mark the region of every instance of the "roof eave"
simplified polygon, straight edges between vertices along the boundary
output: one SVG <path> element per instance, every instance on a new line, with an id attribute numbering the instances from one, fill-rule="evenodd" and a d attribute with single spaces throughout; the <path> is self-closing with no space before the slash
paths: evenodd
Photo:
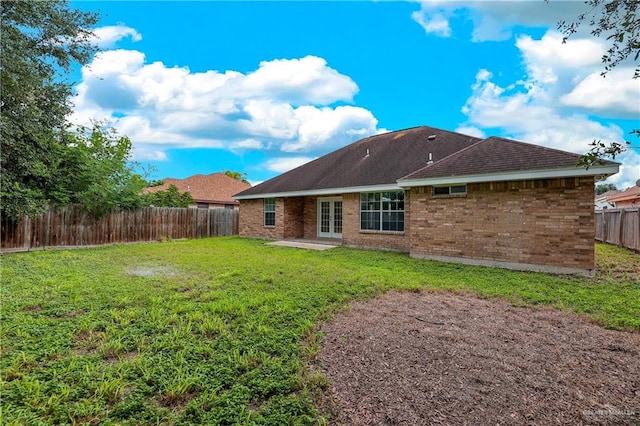
<path id="1" fill-rule="evenodd" d="M 402 179 L 398 181 L 398 185 L 404 188 L 411 187 L 434 185 L 459 184 L 487 182 L 508 181 L 559 178 L 590 176 L 599 176 L 604 178 L 619 172 L 619 164 L 615 163 L 602 166 L 594 166 L 588 169 L 580 168 L 566 168 L 534 170 L 521 171 L 487 174 L 465 175 L 426 178 L 408 179 Z"/>
<path id="2" fill-rule="evenodd" d="M 245 195 L 238 195 L 234 196 L 235 199 L 242 200 L 287 197 L 312 196 L 332 195 L 350 193 L 402 190 L 402 187 L 397 184 L 380 184 L 378 185 L 359 186 L 305 190 L 293 191 L 288 191 L 269 193 L 265 193 Z"/>

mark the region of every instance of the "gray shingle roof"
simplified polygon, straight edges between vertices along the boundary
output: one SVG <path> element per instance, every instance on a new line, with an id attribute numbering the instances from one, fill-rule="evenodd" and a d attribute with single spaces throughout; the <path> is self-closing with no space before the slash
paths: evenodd
<path id="1" fill-rule="evenodd" d="M 584 173 L 584 169 L 576 166 L 579 155 L 563 151 L 497 137 L 483 139 L 429 127 L 417 127 L 409 129 L 372 136 L 356 142 L 235 195 L 241 197 L 268 194 L 380 185 L 404 185 L 406 181 L 480 175 L 495 175 L 533 171 L 576 169 L 576 175 Z M 615 162 L 604 161 L 601 166 L 618 166 Z M 589 174 L 599 174 L 593 169 Z M 429 164 L 430 155 L 433 162 Z"/>
<path id="2" fill-rule="evenodd" d="M 238 196 L 287 192 L 309 190 L 387 184 L 395 184 L 398 179 L 419 169 L 427 164 L 429 152 L 434 162 L 480 141 L 478 138 L 429 127 L 417 127 L 404 130 L 377 135 L 360 140 L 242 192 Z M 433 134 L 436 139 L 429 139 Z"/>
<path id="3" fill-rule="evenodd" d="M 453 154 L 448 157 L 418 170 L 401 179 L 420 179 L 459 176 L 495 174 L 513 172 L 566 168 L 578 168 L 577 163 L 580 156 L 576 154 L 498 137 L 490 137 Z"/>

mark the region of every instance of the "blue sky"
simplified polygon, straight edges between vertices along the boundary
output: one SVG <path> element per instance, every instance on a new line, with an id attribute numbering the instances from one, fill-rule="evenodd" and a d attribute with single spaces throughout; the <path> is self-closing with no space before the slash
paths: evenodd
<path id="1" fill-rule="evenodd" d="M 260 182 L 366 136 L 387 131 L 426 125 L 477 136 L 497 135 L 580 153 L 585 152 L 592 139 L 640 141 L 627 133 L 640 125 L 640 80 L 633 80 L 633 63 L 622 64 L 603 80 L 600 59 L 607 46 L 583 31 L 564 44 L 554 25 L 559 19 L 574 19 L 584 8 L 582 1 L 454 2 L 171 2 L 167 1 L 71 2 L 74 7 L 99 12 L 102 18 L 95 31 L 102 51 L 74 77 L 77 82 L 73 121 L 86 124 L 90 119 L 105 120 L 132 140 L 135 160 L 154 166 L 153 178 L 176 177 L 227 170 L 245 172 L 252 183 Z M 617 160 L 624 162 L 621 173 L 607 180 L 624 189 L 640 177 L 640 149 L 632 149 Z"/>

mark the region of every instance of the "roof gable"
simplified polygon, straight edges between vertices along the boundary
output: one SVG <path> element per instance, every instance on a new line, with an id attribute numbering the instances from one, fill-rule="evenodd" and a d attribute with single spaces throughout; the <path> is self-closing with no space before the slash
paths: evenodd
<path id="1" fill-rule="evenodd" d="M 163 179 L 164 183 L 161 185 L 145 189 L 145 191 L 151 193 L 168 189 L 170 185 L 175 185 L 180 192 L 190 192 L 195 201 L 200 202 L 204 202 L 226 204 L 235 204 L 238 202 L 231 197 L 237 193 L 250 187 L 250 185 L 228 176 L 223 173 L 213 173 L 208 175 L 197 174 L 184 179 L 168 178 Z"/>
<path id="2" fill-rule="evenodd" d="M 457 151 L 479 142 L 479 138 L 429 127 L 418 127 L 409 129 L 372 136 L 351 144 L 251 188 L 236 195 L 243 196 L 313 190 L 380 185 L 395 185 L 398 179 L 426 165 L 430 154 L 433 161 L 444 158 Z"/>

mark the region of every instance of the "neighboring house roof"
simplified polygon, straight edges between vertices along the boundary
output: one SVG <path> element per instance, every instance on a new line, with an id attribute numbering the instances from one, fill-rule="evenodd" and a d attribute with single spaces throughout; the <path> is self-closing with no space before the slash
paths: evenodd
<path id="1" fill-rule="evenodd" d="M 630 187 L 623 191 L 618 193 L 618 194 L 608 198 L 607 202 L 614 203 L 619 203 L 625 201 L 633 201 L 635 200 L 640 201 L 640 187 L 634 186 L 635 187 Z"/>
<path id="2" fill-rule="evenodd" d="M 359 192 L 365 189 L 378 190 L 427 185 L 582 176 L 617 174 L 619 164 L 607 161 L 588 169 L 577 167 L 578 155 L 562 151 L 497 137 L 483 139 L 429 127 L 419 127 L 410 129 L 373 136 L 361 140 L 317 159 L 236 195 L 237 200 L 270 196 L 318 195 L 339 192 Z"/>
<path id="3" fill-rule="evenodd" d="M 196 202 L 214 204 L 239 204 L 232 196 L 237 193 L 251 187 L 251 185 L 230 177 L 222 173 L 213 173 L 208 175 L 197 174 L 183 179 L 167 178 L 163 179 L 164 183 L 161 185 L 145 189 L 145 191 L 151 193 L 168 189 L 170 185 L 175 185 L 180 192 L 190 192 Z"/>
<path id="4" fill-rule="evenodd" d="M 610 198 L 620 193 L 620 191 L 616 190 L 610 190 L 603 193 L 595 196 L 594 203 L 596 210 L 602 210 L 603 208 L 607 208 L 614 207 L 613 203 L 609 202 L 609 198 Z"/>
<path id="5" fill-rule="evenodd" d="M 616 196 L 616 195 L 621 193 L 621 191 L 615 190 L 610 190 L 595 196 L 595 201 L 606 201 L 610 199 L 611 197 Z"/>

